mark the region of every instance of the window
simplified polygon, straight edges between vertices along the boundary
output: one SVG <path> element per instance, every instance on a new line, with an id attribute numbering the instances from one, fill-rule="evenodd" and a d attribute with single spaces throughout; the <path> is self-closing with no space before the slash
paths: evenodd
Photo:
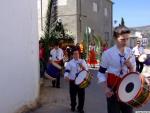
<path id="1" fill-rule="evenodd" d="M 98 6 L 96 2 L 93 2 L 93 10 L 94 12 L 98 12 Z"/>
<path id="2" fill-rule="evenodd" d="M 66 6 L 67 4 L 67 0 L 58 0 L 58 6 Z"/>
<path id="3" fill-rule="evenodd" d="M 108 14 L 108 9 L 106 8 L 104 8 L 104 15 L 107 16 Z"/>
<path id="4" fill-rule="evenodd" d="M 109 39 L 109 32 L 105 32 L 105 40 L 108 41 Z"/>

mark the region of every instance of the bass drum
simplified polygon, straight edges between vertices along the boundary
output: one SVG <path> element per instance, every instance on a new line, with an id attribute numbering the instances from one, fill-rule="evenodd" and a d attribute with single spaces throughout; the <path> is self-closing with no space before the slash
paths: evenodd
<path id="1" fill-rule="evenodd" d="M 133 72 L 128 74 L 127 74 L 122 80 L 120 84 L 117 92 L 119 100 L 123 102 L 128 104 L 133 107 L 139 107 L 147 103 L 150 99 L 150 83 L 149 85 L 150 80 L 148 79 L 144 76 L 139 74 L 140 73 Z"/>

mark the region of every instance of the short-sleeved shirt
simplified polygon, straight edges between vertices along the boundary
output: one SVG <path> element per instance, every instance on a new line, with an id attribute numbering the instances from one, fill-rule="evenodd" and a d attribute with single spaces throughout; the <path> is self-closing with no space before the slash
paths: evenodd
<path id="1" fill-rule="evenodd" d="M 51 60 L 58 61 L 63 59 L 64 55 L 63 50 L 61 48 L 55 49 L 56 48 L 52 49 L 50 53 L 51 57 Z"/>
<path id="2" fill-rule="evenodd" d="M 144 54 L 144 48 L 142 47 L 137 47 L 137 46 L 132 49 L 132 50 L 135 56 L 140 56 L 138 55 Z"/>
<path id="3" fill-rule="evenodd" d="M 128 73 L 128 69 L 126 65 L 124 63 L 130 56 L 130 61 L 134 67 L 135 70 L 136 66 L 135 57 L 133 54 L 132 50 L 130 48 L 126 47 L 125 46 L 124 54 L 121 54 L 119 50 L 116 45 L 111 48 L 105 51 L 102 55 L 102 57 L 100 65 L 100 69 L 97 75 L 99 82 L 101 82 L 106 81 L 107 77 L 106 79 L 105 72 L 107 71 L 109 73 L 115 74 L 117 76 L 121 77 L 121 78 Z M 122 72 L 122 73 L 119 72 L 123 71 Z"/>
<path id="4" fill-rule="evenodd" d="M 82 70 L 80 66 L 81 63 L 82 65 L 85 69 L 86 70 L 88 70 L 88 67 L 85 61 L 86 60 L 81 59 L 77 60 L 73 59 L 72 60 L 68 62 L 65 68 L 65 72 L 64 76 L 67 77 L 69 77 L 70 80 L 75 80 L 76 74 L 80 72 Z"/>

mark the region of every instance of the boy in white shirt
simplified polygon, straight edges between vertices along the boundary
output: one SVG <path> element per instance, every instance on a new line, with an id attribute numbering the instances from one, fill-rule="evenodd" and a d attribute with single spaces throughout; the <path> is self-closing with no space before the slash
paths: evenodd
<path id="1" fill-rule="evenodd" d="M 81 88 L 77 85 L 75 83 L 76 74 L 80 72 L 80 71 L 84 69 L 84 70 L 88 70 L 88 67 L 85 61 L 85 60 L 79 58 L 80 54 L 79 56 L 79 50 L 76 48 L 74 48 L 73 51 L 73 59 L 68 62 L 65 70 L 64 77 L 68 82 L 69 80 L 70 91 L 71 107 L 71 111 L 73 112 L 75 111 L 76 103 L 77 105 L 76 101 L 76 97 L 78 93 L 78 97 L 79 101 L 77 109 L 78 109 L 79 113 L 84 113 L 83 106 L 84 108 L 85 94 L 85 89 L 83 88 Z"/>
<path id="2" fill-rule="evenodd" d="M 97 75 L 98 79 L 102 86 L 104 90 L 104 92 L 107 98 L 107 107 L 108 113 L 133 113 L 133 108 L 125 103 L 122 102 L 118 100 L 116 92 L 117 90 L 118 85 L 122 77 L 124 77 L 127 73 L 132 72 L 134 72 L 136 68 L 136 64 L 134 54 L 133 56 L 132 51 L 128 46 L 127 48 L 127 43 L 129 39 L 130 34 L 130 30 L 126 27 L 124 25 L 120 25 L 114 29 L 114 36 L 115 42 L 116 44 L 111 48 L 103 52 L 100 66 L 99 71 Z M 107 70 L 107 75 L 106 73 Z"/>
<path id="3" fill-rule="evenodd" d="M 53 61 L 61 66 L 62 66 L 64 54 L 62 49 L 60 47 L 59 49 L 59 44 L 60 43 L 56 42 L 54 47 L 50 52 L 50 60 Z M 60 88 L 60 73 L 59 76 L 55 79 L 57 80 L 53 80 L 52 83 L 53 87 L 57 86 L 55 87 Z M 61 71 L 60 72 L 61 74 Z"/>
<path id="4" fill-rule="evenodd" d="M 136 70 L 141 73 L 143 69 L 144 65 L 143 62 L 141 62 L 140 63 L 139 58 L 143 53 L 144 55 L 144 49 L 145 48 L 141 47 L 141 42 L 139 41 L 137 41 L 137 44 L 132 50 L 135 56 L 136 60 Z"/>

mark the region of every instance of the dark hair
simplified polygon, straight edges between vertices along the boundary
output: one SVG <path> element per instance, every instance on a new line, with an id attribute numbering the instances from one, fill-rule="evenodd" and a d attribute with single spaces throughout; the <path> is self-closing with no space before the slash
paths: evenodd
<path id="1" fill-rule="evenodd" d="M 76 46 L 80 44 L 78 43 L 76 43 Z"/>
<path id="2" fill-rule="evenodd" d="M 59 42 L 57 40 L 54 44 L 54 46 L 59 46 Z"/>
<path id="3" fill-rule="evenodd" d="M 72 52 L 73 54 L 76 50 L 77 51 L 79 52 L 79 48 L 76 46 L 72 48 Z"/>
<path id="4" fill-rule="evenodd" d="M 43 40 L 39 40 L 39 44 L 44 43 L 44 41 Z"/>
<path id="5" fill-rule="evenodd" d="M 114 28 L 113 36 L 115 39 L 119 37 L 119 36 L 127 33 L 128 34 L 131 32 L 130 29 L 125 26 L 121 25 L 118 26 Z"/>

